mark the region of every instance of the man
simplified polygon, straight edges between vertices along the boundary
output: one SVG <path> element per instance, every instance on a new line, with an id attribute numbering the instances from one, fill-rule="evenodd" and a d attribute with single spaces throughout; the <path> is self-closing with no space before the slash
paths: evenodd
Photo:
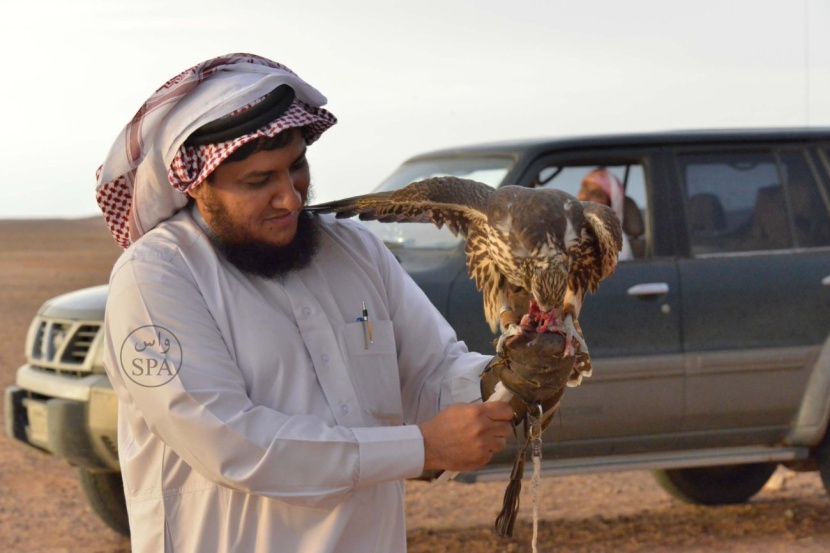
<path id="1" fill-rule="evenodd" d="M 602 204 L 612 208 L 621 222 L 623 222 L 625 193 L 622 184 L 611 172 L 604 168 L 599 168 L 589 172 L 583 179 L 576 197 L 582 201 L 589 201 Z M 624 232 L 622 236 L 623 240 L 623 245 L 618 258 L 620 260 L 628 260 L 633 259 L 633 254 L 628 237 Z"/>
<path id="2" fill-rule="evenodd" d="M 147 101 L 117 139 L 98 174 L 97 198 L 113 235 L 126 250 L 112 271 L 106 315 L 105 366 L 119 399 L 119 451 L 134 552 L 270 551 L 405 551 L 403 480 L 429 469 L 472 470 L 505 446 L 515 411 L 504 402 L 481 403 L 480 376 L 491 358 L 469 352 L 381 242 L 355 222 L 311 216 L 301 210 L 311 194 L 306 148 L 337 120 L 322 107 L 326 98 L 286 67 L 255 55 L 236 54 L 208 60 L 171 79 Z"/>

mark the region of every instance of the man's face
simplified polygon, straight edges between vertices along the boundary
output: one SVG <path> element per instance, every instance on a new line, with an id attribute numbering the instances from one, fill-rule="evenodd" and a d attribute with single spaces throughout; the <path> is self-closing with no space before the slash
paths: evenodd
<path id="1" fill-rule="evenodd" d="M 291 136 L 286 145 L 278 149 L 257 152 L 241 161 L 223 163 L 213 173 L 211 178 L 200 184 L 190 192 L 201 214 L 218 238 L 225 243 L 237 244 L 256 242 L 273 246 L 286 246 L 293 240 L 297 231 L 298 217 L 308 197 L 310 182 L 309 167 L 305 156 L 306 145 L 301 132 L 295 129 L 288 129 Z"/>
<path id="2" fill-rule="evenodd" d="M 249 274 L 265 278 L 280 278 L 309 264 L 318 249 L 318 225 L 316 219 L 302 209 L 309 197 L 310 187 L 309 167 L 305 157 L 306 146 L 301 132 L 289 129 L 288 142 L 280 148 L 256 152 L 243 160 L 232 162 L 226 161 L 215 170 L 210 180 L 202 183 L 190 192 L 200 212 L 212 231 L 211 242 L 236 267 Z"/>
<path id="3" fill-rule="evenodd" d="M 582 181 L 580 190 L 577 195 L 577 198 L 582 201 L 588 201 L 602 204 L 610 206 L 610 198 L 600 184 L 588 178 L 587 178 Z"/>

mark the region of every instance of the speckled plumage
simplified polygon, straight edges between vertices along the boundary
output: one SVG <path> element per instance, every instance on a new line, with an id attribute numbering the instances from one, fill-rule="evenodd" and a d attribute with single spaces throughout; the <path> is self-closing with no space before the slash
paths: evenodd
<path id="1" fill-rule="evenodd" d="M 439 227 L 446 225 L 453 233 L 466 239 L 466 261 L 469 274 L 483 294 L 486 319 L 494 333 L 498 327 L 500 311 L 510 304 L 509 296 L 521 288 L 538 302 L 540 309 L 561 308 L 560 314 L 570 313 L 577 320 L 586 291 L 596 291 L 599 282 L 614 273 L 622 240 L 622 232 L 619 220 L 611 209 L 603 205 L 581 201 L 560 190 L 507 186 L 496 189 L 475 181 L 452 177 L 438 177 L 412 183 L 399 190 L 364 195 L 311 206 L 307 210 L 320 213 L 334 213 L 339 217 L 357 216 L 361 219 L 385 222 L 415 222 L 432 223 Z"/>

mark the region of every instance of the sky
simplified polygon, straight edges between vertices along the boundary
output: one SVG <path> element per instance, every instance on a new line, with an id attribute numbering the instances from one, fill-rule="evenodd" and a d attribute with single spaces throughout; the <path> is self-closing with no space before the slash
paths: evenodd
<path id="1" fill-rule="evenodd" d="M 325 94 L 339 122 L 308 150 L 317 202 L 369 192 L 409 157 L 436 148 L 523 138 L 720 127 L 830 126 L 830 0 L 509 0 L 298 0 L 144 0 L 140 2 L 113 2 L 109 0 L 30 0 L 6 5 L 0 24 L 0 47 L 6 54 L 0 87 L 3 109 L 0 136 L 0 218 L 76 218 L 100 215 L 94 199 L 95 173 L 120 130 L 155 89 L 182 70 L 214 56 L 235 52 L 256 53 L 285 64 Z"/>

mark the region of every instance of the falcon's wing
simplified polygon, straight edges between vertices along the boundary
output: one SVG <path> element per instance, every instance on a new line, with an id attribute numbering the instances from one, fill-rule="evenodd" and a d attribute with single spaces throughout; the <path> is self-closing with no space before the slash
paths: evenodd
<path id="1" fill-rule="evenodd" d="M 577 252 L 572 261 L 572 266 L 569 287 L 581 299 L 587 291 L 595 292 L 600 281 L 612 275 L 616 268 L 619 252 L 622 247 L 622 230 L 620 221 L 612 209 L 604 205 L 592 202 L 582 202 L 584 218 L 584 225 Z"/>
<path id="2" fill-rule="evenodd" d="M 398 190 L 374 193 L 339 200 L 307 207 L 307 211 L 321 213 L 335 213 L 338 218 L 357 216 L 362 220 L 377 220 L 381 222 L 409 222 L 432 223 L 440 228 L 445 225 L 456 235 L 467 236 L 472 225 L 482 227 L 486 225 L 485 207 L 494 190 L 485 184 L 470 180 L 453 177 L 436 177 L 412 183 Z"/>
<path id="3" fill-rule="evenodd" d="M 590 202 L 583 202 L 583 211 L 585 218 L 585 224 L 596 241 L 596 247 L 599 258 L 599 281 L 611 276 L 614 272 L 617 264 L 619 253 L 622 248 L 623 240 L 621 222 L 614 211 L 610 207 Z"/>
<path id="4" fill-rule="evenodd" d="M 307 207 L 307 211 L 321 213 L 335 213 L 338 218 L 357 216 L 362 220 L 376 220 L 382 222 L 411 222 L 432 223 L 440 228 L 445 225 L 455 235 L 460 235 L 465 238 L 466 263 L 470 277 L 475 279 L 477 288 L 484 292 L 486 316 L 492 328 L 496 323 L 501 304 L 499 290 L 504 280 L 489 255 L 486 207 L 495 190 L 488 185 L 475 181 L 453 177 L 436 177 L 412 183 L 399 190 L 362 195 Z M 491 304 L 498 303 L 493 316 Z"/>
<path id="5" fill-rule="evenodd" d="M 566 294 L 566 302 L 572 305 L 578 319 L 586 292 L 596 292 L 600 281 L 612 275 L 615 270 L 619 252 L 622 246 L 622 231 L 620 222 L 615 213 L 611 208 L 601 204 L 590 202 L 582 202 L 584 221 L 578 245 L 567 252 L 572 257 L 568 280 L 568 290 Z M 574 376 L 590 376 L 592 371 L 591 355 L 586 351 L 579 351 L 574 366 Z M 573 323 L 581 337 L 583 333 L 576 319 Z"/>
<path id="6" fill-rule="evenodd" d="M 489 252 L 489 241 L 485 230 L 484 232 L 471 232 L 468 236 L 465 246 L 466 262 L 470 278 L 474 278 L 478 289 L 482 292 L 484 307 L 485 317 L 493 334 L 498 330 L 500 313 L 505 304 L 507 299 L 505 287 L 507 283 L 506 278 L 496 265 Z"/>

